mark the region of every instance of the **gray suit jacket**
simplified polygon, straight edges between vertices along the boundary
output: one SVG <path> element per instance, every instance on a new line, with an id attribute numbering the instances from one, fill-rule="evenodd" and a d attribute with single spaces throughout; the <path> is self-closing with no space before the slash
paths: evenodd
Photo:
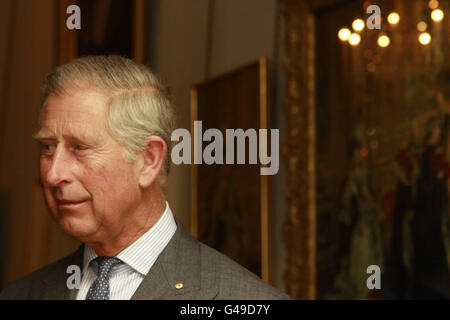
<path id="1" fill-rule="evenodd" d="M 204 300 L 215 299 L 259 299 L 263 300 L 276 299 L 290 299 L 287 295 L 264 282 L 255 275 L 222 254 L 194 239 L 179 223 L 177 230 L 167 246 L 162 252 L 134 294 L 132 298 L 141 300 L 152 299 L 200 299 Z M 48 299 L 52 300 L 75 299 L 78 290 L 68 290 L 66 283 L 69 276 L 66 272 L 68 265 L 78 265 L 82 269 L 83 257 L 83 245 L 78 250 L 72 254 L 6 286 L 0 294 L 0 299 Z M 179 289 L 175 288 L 176 283 L 183 283 L 183 287 Z"/>

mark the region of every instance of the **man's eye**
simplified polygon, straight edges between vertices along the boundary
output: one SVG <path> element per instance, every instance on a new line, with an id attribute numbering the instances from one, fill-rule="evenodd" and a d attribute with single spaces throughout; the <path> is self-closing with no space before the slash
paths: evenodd
<path id="1" fill-rule="evenodd" d="M 74 150 L 79 151 L 85 150 L 86 148 L 85 146 L 78 144 L 74 146 Z"/>
<path id="2" fill-rule="evenodd" d="M 55 147 L 54 145 L 50 144 L 42 143 L 41 145 L 41 149 L 43 153 L 48 154 L 54 151 Z"/>

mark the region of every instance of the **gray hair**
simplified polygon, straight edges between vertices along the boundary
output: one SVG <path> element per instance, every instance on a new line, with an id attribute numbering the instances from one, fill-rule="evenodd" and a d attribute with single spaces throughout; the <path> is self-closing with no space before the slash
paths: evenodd
<path id="1" fill-rule="evenodd" d="M 167 157 L 158 178 L 160 184 L 165 187 L 170 166 L 170 155 L 172 147 L 170 136 L 175 126 L 174 106 L 168 90 L 146 66 L 138 64 L 129 59 L 114 55 L 108 56 L 89 56 L 78 58 L 58 67 L 46 77 L 42 90 L 42 97 L 38 124 L 41 128 L 41 119 L 47 98 L 52 94 L 61 95 L 67 94 L 68 90 L 93 88 L 106 93 L 110 97 L 107 118 L 107 124 L 110 135 L 124 147 L 126 160 L 130 162 L 135 160 L 138 152 L 144 149 L 150 136 L 159 136 L 164 140 L 167 146 Z"/>

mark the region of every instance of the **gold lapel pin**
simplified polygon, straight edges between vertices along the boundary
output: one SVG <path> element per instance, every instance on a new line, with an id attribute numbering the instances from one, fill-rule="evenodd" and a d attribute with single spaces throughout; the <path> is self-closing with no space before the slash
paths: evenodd
<path id="1" fill-rule="evenodd" d="M 183 288 L 183 284 L 181 283 L 177 283 L 176 285 L 175 283 L 175 288 L 178 289 L 179 289 Z"/>

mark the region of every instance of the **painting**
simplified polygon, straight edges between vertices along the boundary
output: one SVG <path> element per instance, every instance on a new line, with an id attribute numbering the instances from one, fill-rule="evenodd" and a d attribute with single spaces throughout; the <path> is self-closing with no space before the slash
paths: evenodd
<path id="1" fill-rule="evenodd" d="M 283 1 L 283 17 L 285 22 L 286 51 L 285 55 L 287 80 L 285 99 L 287 138 L 283 149 L 289 172 L 286 183 L 288 212 L 285 228 L 286 232 L 287 264 L 285 279 L 288 294 L 293 298 L 346 299 L 395 299 L 450 298 L 450 282 L 449 277 L 450 249 L 448 197 L 449 171 L 448 141 L 450 69 L 446 58 L 449 54 L 450 38 L 449 2 L 389 0 L 379 1 L 289 1 Z M 381 9 L 380 29 L 366 27 L 369 15 L 366 11 L 370 5 L 378 5 Z M 379 270 L 381 287 L 369 287 L 368 282 L 373 265 Z M 341 37 L 339 32 L 344 28 L 350 31 L 351 38 Z M 359 31 L 355 22 L 358 18 L 365 24 Z"/>
<path id="2" fill-rule="evenodd" d="M 191 231 L 201 241 L 223 253 L 263 278 L 270 282 L 269 235 L 269 185 L 268 176 L 260 174 L 260 165 L 251 163 L 246 159 L 245 164 L 191 164 Z M 267 91 L 267 60 L 262 58 L 255 62 L 193 86 L 191 93 L 191 133 L 194 134 L 194 121 L 201 121 L 203 133 L 210 128 L 218 128 L 225 138 L 226 129 L 241 129 L 245 131 L 251 128 L 256 130 L 268 128 Z M 226 149 L 223 156 L 226 158 Z"/>

